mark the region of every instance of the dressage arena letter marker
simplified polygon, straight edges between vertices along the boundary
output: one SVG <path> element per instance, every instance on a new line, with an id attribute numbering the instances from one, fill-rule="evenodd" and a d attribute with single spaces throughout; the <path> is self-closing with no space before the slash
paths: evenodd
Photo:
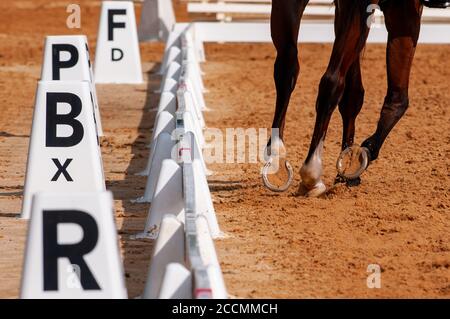
<path id="1" fill-rule="evenodd" d="M 112 61 L 114 61 L 114 62 L 122 60 L 122 59 L 124 55 L 123 51 L 117 48 L 113 48 L 112 51 Z"/>
<path id="2" fill-rule="evenodd" d="M 113 200 L 111 192 L 94 192 L 92 193 L 41 193 L 34 196 L 32 206 L 32 211 L 25 253 L 21 290 L 21 298 L 85 298 L 127 298 L 124 281 L 123 266 L 120 258 L 116 228 L 113 213 Z"/>
<path id="3" fill-rule="evenodd" d="M 21 218 L 30 218 L 31 201 L 33 194 L 44 191 L 51 191 L 56 192 L 105 191 L 105 186 L 101 156 L 95 125 L 89 82 L 85 81 L 40 81 L 38 85 L 32 129 L 29 150 Z"/>
<path id="4" fill-rule="evenodd" d="M 143 82 L 139 48 L 134 7 L 132 1 L 104 1 L 102 5 L 96 52 L 95 67 L 95 77 L 97 83 L 123 83 L 138 84 Z"/>
<path id="5" fill-rule="evenodd" d="M 109 9 L 108 12 L 108 41 L 112 41 L 114 40 L 114 36 L 113 31 L 114 33 L 114 28 L 125 28 L 125 23 L 121 22 L 119 23 L 115 23 L 114 20 L 114 16 L 117 15 L 126 15 L 128 11 L 124 10 L 119 10 Z"/>
<path id="6" fill-rule="evenodd" d="M 95 219 L 88 214 L 82 211 L 70 210 L 43 210 L 42 214 L 43 230 L 44 289 L 44 291 L 58 291 L 58 258 L 68 258 L 71 264 L 79 266 L 80 272 L 79 280 L 84 290 L 102 290 L 85 262 L 84 256 L 92 251 L 95 247 L 98 240 L 98 228 Z M 57 234 L 58 224 L 75 224 L 81 227 L 84 234 L 89 234 L 89 236 L 85 236 L 82 241 L 76 244 L 64 245 L 59 244 Z"/>
<path id="7" fill-rule="evenodd" d="M 80 115 L 82 108 L 82 104 L 81 100 L 77 95 L 69 93 L 47 93 L 46 114 L 46 147 L 70 147 L 79 144 L 83 138 L 84 134 L 83 125 L 75 118 Z M 72 127 L 72 133 L 70 136 L 60 137 L 57 136 L 57 131 L 58 125 L 66 125 Z M 58 114 L 58 103 L 65 103 L 70 106 L 70 112 L 66 114 Z"/>
<path id="8" fill-rule="evenodd" d="M 52 73 L 53 77 L 52 80 L 60 80 L 60 70 L 64 68 L 71 68 L 75 66 L 78 62 L 79 57 L 77 48 L 70 44 L 52 44 Z M 67 52 L 70 56 L 69 60 L 61 61 L 61 52 Z"/>
<path id="9" fill-rule="evenodd" d="M 96 125 L 99 136 L 103 136 L 103 132 L 102 128 L 97 96 L 89 52 L 89 48 L 86 36 L 80 35 L 78 36 L 47 36 L 45 42 L 44 58 L 41 76 L 41 81 L 89 81 L 91 85 L 91 91 L 92 91 Z"/>
<path id="10" fill-rule="evenodd" d="M 54 176 L 51 181 L 56 181 L 58 180 L 60 175 L 63 174 L 66 179 L 66 181 L 68 181 L 72 182 L 73 180 L 69 173 L 67 172 L 67 168 L 72 161 L 74 159 L 68 159 L 63 163 L 65 164 L 61 164 L 58 159 L 54 159 L 54 157 L 52 160 L 55 164 L 58 170 Z"/>

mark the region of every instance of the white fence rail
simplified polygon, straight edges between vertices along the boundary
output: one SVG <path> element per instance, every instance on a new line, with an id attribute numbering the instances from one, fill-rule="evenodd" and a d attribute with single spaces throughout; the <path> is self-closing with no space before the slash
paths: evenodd
<path id="1" fill-rule="evenodd" d="M 251 1 L 245 0 L 228 0 L 206 1 L 197 1 L 187 0 L 187 9 L 189 13 L 202 14 L 215 14 L 218 21 L 231 21 L 234 15 L 243 16 L 247 18 L 250 16 L 256 16 L 260 19 L 267 19 L 271 12 L 271 0 L 255 0 Z M 334 17 L 334 5 L 332 1 L 328 0 L 311 0 L 305 10 L 303 16 L 304 20 L 315 19 L 321 19 L 332 20 Z M 445 22 L 450 23 L 450 10 L 435 9 L 429 8 L 424 8 L 422 21 L 427 22 Z M 378 9 L 375 13 L 375 17 L 382 20 L 384 15 Z"/>
<path id="2" fill-rule="evenodd" d="M 203 60 L 203 49 L 195 39 L 193 29 L 187 25 L 175 25 L 167 41 L 164 61 L 161 70 L 163 81 L 161 85 L 161 100 L 157 111 L 159 115 L 156 120 L 148 170 L 144 171 L 151 179 L 158 175 L 156 185 L 148 182 L 147 186 L 152 188 L 152 192 L 146 191 L 147 195 L 141 201 L 152 201 L 144 235 L 157 238 L 143 298 L 228 298 L 213 241 L 220 233 L 206 178 L 207 170 L 201 152 L 204 141 L 203 133 L 204 121 L 202 112 L 206 107 L 203 97 L 203 86 L 199 62 Z M 158 129 L 160 126 L 168 129 Z"/>
<path id="3" fill-rule="evenodd" d="M 270 34 L 270 25 L 268 21 L 260 20 L 254 20 L 250 21 L 238 21 L 226 23 L 219 23 L 212 21 L 201 21 L 193 22 L 197 43 L 202 42 L 242 42 L 259 43 L 272 42 Z M 330 0 L 315 0 L 310 2 L 310 4 L 305 11 L 310 13 L 321 19 L 306 19 L 302 22 L 299 37 L 299 42 L 310 43 L 332 43 L 335 39 L 333 18 L 334 20 L 334 10 Z M 450 10 L 434 9 L 425 8 L 419 43 L 434 44 L 450 44 Z M 257 4 L 264 4 L 270 8 L 270 0 L 230 0 L 204 1 L 186 0 L 190 6 L 197 5 L 244 5 L 250 8 Z M 382 17 L 382 13 L 378 11 L 375 14 L 375 22 L 372 26 L 367 43 L 386 43 L 387 39 L 387 32 Z M 167 15 L 163 12 L 159 12 L 158 15 L 166 26 L 174 26 L 174 21 L 164 18 Z M 165 36 L 164 41 L 169 40 Z M 327 16 L 322 16 L 325 12 Z M 144 0 L 147 1 L 156 1 L 154 0 Z M 161 7 L 157 9 L 161 11 Z"/>
<path id="4" fill-rule="evenodd" d="M 206 22 L 196 22 L 192 23 L 177 23 L 176 26 L 185 28 L 194 27 L 197 42 L 202 43 L 216 42 L 221 43 L 231 42 L 236 43 L 271 43 L 270 24 L 263 22 L 236 22 L 228 23 Z M 318 22 L 304 23 L 300 26 L 299 42 L 304 43 L 333 43 L 335 39 L 334 28 L 332 24 Z M 423 24 L 421 28 L 421 33 L 419 39 L 419 43 L 424 44 L 450 44 L 450 24 Z M 387 32 L 384 25 L 376 25 L 371 30 L 368 39 L 368 43 L 386 43 L 387 39 Z"/>

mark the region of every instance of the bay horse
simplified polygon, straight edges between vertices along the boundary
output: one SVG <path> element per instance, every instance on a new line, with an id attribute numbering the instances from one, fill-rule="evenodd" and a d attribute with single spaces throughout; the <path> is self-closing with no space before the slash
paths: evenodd
<path id="1" fill-rule="evenodd" d="M 388 35 L 386 59 L 387 65 L 388 88 L 377 127 L 373 135 L 366 139 L 361 145 L 368 159 L 363 171 L 369 163 L 377 159 L 381 148 L 388 135 L 407 110 L 409 103 L 408 92 L 410 73 L 414 55 L 419 36 L 423 6 L 421 0 L 335 0 L 335 39 L 328 67 L 320 82 L 316 106 L 316 120 L 309 151 L 300 171 L 304 195 L 315 197 L 325 193 L 326 187 L 322 180 L 322 154 L 326 134 L 333 111 L 338 107 L 343 123 L 342 152 L 354 145 L 355 122 L 363 104 L 365 93 L 361 76 L 361 53 L 365 46 L 370 29 L 370 19 L 374 6 L 379 6 L 383 12 Z M 300 23 L 305 8 L 310 0 L 272 0 L 271 33 L 277 53 L 274 69 L 274 77 L 277 95 L 275 112 L 272 128 L 280 130 L 277 146 L 283 146 L 283 138 L 286 114 L 292 92 L 295 87 L 300 69 L 297 46 Z M 337 177 L 335 182 L 345 182 L 350 186 L 359 185 L 360 179 L 359 175 L 352 178 Z M 279 152 L 273 152 L 275 141 L 271 137 L 267 147 L 269 156 L 280 156 Z M 276 188 L 265 180 L 266 186 L 275 191 L 285 190 L 287 187 Z"/>

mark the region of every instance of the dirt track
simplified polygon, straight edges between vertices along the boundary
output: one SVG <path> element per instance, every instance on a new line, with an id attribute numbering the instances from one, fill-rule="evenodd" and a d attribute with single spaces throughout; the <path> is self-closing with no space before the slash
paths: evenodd
<path id="1" fill-rule="evenodd" d="M 378 160 L 363 177 L 363 184 L 357 188 L 337 187 L 320 199 L 306 199 L 294 195 L 299 182 L 298 170 L 306 154 L 314 121 L 314 104 L 318 82 L 329 57 L 330 45 L 302 45 L 301 50 L 302 74 L 288 114 L 286 141 L 290 160 L 297 174 L 294 188 L 282 195 L 270 193 L 261 184 L 258 164 L 214 164 L 209 167 L 216 172 L 209 180 L 220 225 L 229 238 L 216 242 L 228 290 L 232 296 L 301 298 L 322 297 L 450 297 L 450 172 L 450 116 L 447 105 L 450 98 L 448 83 L 450 75 L 449 46 L 422 46 L 418 48 L 411 82 L 410 109 L 389 137 Z M 15 218 L 20 208 L 36 82 L 39 78 L 44 36 L 48 34 L 82 33 L 87 34 L 94 53 L 100 1 L 79 1 L 83 9 L 83 29 L 73 32 L 65 28 L 65 1 L 23 0 L 0 4 L 0 100 L 1 104 L 0 133 L 0 297 L 18 297 L 26 223 Z M 131 204 L 129 200 L 142 195 L 146 179 L 132 175 L 144 168 L 148 153 L 147 148 L 154 114 L 147 111 L 157 103 L 157 96 L 151 93 L 159 84 L 159 77 L 151 73 L 160 60 L 163 46 L 159 44 L 143 44 L 141 48 L 148 83 L 140 86 L 97 86 L 106 138 L 101 142 L 107 186 L 115 195 L 117 220 L 130 297 L 135 297 L 142 292 L 152 247 L 151 241 L 129 241 L 129 235 L 142 230 L 149 205 Z M 274 96 L 272 76 L 274 53 L 271 45 L 215 45 L 206 46 L 208 62 L 203 66 L 208 93 L 206 99 L 211 112 L 206 113 L 207 126 L 224 129 L 230 127 L 267 127 L 271 124 Z M 385 91 L 384 47 L 369 45 L 366 50 L 363 64 L 367 100 L 358 120 L 357 139 L 359 143 L 374 130 Z M 324 159 L 326 184 L 331 187 L 335 174 L 335 163 L 340 147 L 341 122 L 337 111 L 332 121 L 327 139 Z M 382 268 L 382 288 L 371 290 L 366 287 L 366 269 L 369 264 L 380 264 Z"/>

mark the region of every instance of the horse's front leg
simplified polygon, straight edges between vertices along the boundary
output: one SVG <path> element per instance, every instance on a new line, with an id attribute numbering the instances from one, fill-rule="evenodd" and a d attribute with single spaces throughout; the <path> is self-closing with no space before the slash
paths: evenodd
<path id="1" fill-rule="evenodd" d="M 409 106 L 408 92 L 410 73 L 417 43 L 419 37 L 420 29 L 421 16 L 423 8 L 419 0 L 399 0 L 397 1 L 387 2 L 383 9 L 385 17 L 386 26 L 389 33 L 387 49 L 387 58 L 388 90 L 377 127 L 376 131 L 373 135 L 363 142 L 362 146 L 367 148 L 369 152 L 369 160 L 373 161 L 377 159 L 381 148 L 388 135 L 404 114 Z"/>
<path id="2" fill-rule="evenodd" d="M 271 33 L 273 42 L 277 52 L 277 55 L 274 67 L 274 78 L 276 90 L 276 103 L 274 116 L 272 126 L 272 135 L 267 144 L 267 162 L 262 172 L 264 184 L 270 189 L 274 191 L 286 191 L 292 181 L 293 175 L 292 169 L 286 158 L 286 152 L 283 141 L 286 115 L 291 96 L 296 84 L 300 70 L 298 58 L 298 38 L 300 23 L 304 10 L 309 0 L 273 0 L 272 4 L 271 21 Z M 275 185 L 280 183 L 271 182 L 269 178 L 278 179 L 275 175 L 280 174 L 280 167 L 285 167 L 288 171 L 287 181 L 282 185 Z"/>
<path id="3" fill-rule="evenodd" d="M 308 196 L 314 197 L 322 195 L 326 191 L 326 187 L 322 180 L 322 156 L 325 137 L 332 114 L 343 95 L 345 87 L 347 74 L 350 68 L 358 58 L 367 38 L 369 30 L 367 26 L 365 13 L 366 9 L 362 4 L 356 5 L 351 1 L 341 2 L 341 7 L 337 7 L 336 12 L 336 38 L 333 49 L 328 68 L 320 83 L 318 96 L 316 104 L 316 119 L 314 131 L 308 154 L 306 159 L 300 171 L 302 179 L 301 192 Z"/>

